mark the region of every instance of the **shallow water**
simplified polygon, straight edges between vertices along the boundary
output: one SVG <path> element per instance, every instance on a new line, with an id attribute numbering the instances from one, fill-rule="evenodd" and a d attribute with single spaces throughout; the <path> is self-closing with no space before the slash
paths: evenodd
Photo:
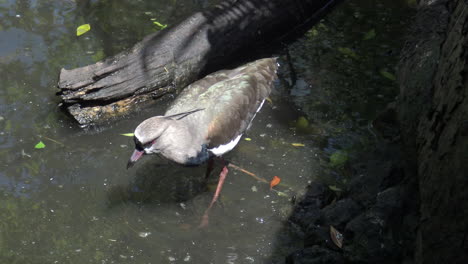
<path id="1" fill-rule="evenodd" d="M 197 229 L 200 218 L 211 199 L 217 179 L 215 172 L 205 181 L 205 166 L 194 168 L 182 168 L 155 157 L 147 157 L 129 171 L 124 168 L 133 148 L 133 139 L 119 135 L 132 131 L 136 125 L 147 117 L 163 112 L 168 101 L 154 109 L 148 109 L 109 126 L 97 127 L 84 131 L 59 109 L 56 84 L 60 68 L 71 68 L 89 64 L 130 47 L 148 33 L 158 30 L 151 19 L 170 25 L 210 3 L 202 1 L 181 2 L 173 1 L 0 1 L 0 262 L 5 263 L 264 263 L 279 262 L 288 252 L 280 249 L 284 226 L 293 207 L 292 198 L 301 196 L 308 182 L 321 178 L 332 185 L 343 184 L 342 165 L 329 158 L 339 151 L 351 156 L 354 149 L 375 143 L 376 139 L 368 127 L 369 122 L 397 93 L 396 83 L 380 74 L 382 68 L 392 72 L 404 32 L 400 17 L 391 16 L 403 7 L 403 2 L 380 7 L 373 1 L 353 1 L 340 7 L 320 25 L 289 47 L 297 78 L 291 78 L 286 58 L 282 58 L 282 76 L 272 96 L 273 103 L 265 105 L 245 137 L 225 158 L 269 181 L 275 175 L 281 177 L 283 183 L 276 187 L 283 195 L 270 190 L 269 186 L 233 169 L 230 171 L 219 202 L 211 212 L 209 228 Z M 91 23 L 91 31 L 79 37 L 74 36 L 76 27 L 85 23 Z M 377 35 L 366 43 L 361 37 L 374 28 Z M 362 59 L 357 61 L 350 52 L 337 47 L 351 47 Z M 294 121 L 302 116 L 308 117 L 306 125 Z M 46 148 L 36 150 L 35 145 L 42 140 Z M 372 9 L 380 10 L 380 15 L 363 12 Z"/>

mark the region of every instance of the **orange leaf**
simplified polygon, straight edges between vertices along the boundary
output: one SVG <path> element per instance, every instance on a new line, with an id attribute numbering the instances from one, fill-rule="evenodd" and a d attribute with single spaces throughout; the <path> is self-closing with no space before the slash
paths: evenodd
<path id="1" fill-rule="evenodd" d="M 270 183 L 270 189 L 271 189 L 275 186 L 279 184 L 281 180 L 278 176 L 274 176 Z"/>

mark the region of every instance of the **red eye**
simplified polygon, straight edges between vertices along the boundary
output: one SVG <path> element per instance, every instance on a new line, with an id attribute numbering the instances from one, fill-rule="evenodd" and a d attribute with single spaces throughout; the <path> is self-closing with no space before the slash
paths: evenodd
<path id="1" fill-rule="evenodd" d="M 154 140 L 149 142 L 144 145 L 144 148 L 148 148 L 152 146 L 156 141 L 156 139 Z"/>

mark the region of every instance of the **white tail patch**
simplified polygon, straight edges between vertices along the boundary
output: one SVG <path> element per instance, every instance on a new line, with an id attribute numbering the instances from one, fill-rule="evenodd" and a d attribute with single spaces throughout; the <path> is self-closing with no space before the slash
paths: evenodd
<path id="1" fill-rule="evenodd" d="M 240 139 L 242 136 L 242 134 L 241 134 L 228 143 L 223 145 L 221 145 L 215 148 L 209 149 L 208 150 L 212 153 L 217 156 L 220 156 L 228 152 L 234 148 L 238 143 Z M 252 122 L 258 112 L 259 112 L 263 105 L 265 101 L 264 99 L 260 104 L 260 105 L 254 114 L 247 128 L 247 131 L 252 123 Z"/>
<path id="2" fill-rule="evenodd" d="M 242 134 L 241 134 L 227 144 L 221 145 L 215 148 L 209 149 L 208 150 L 212 153 L 217 156 L 220 156 L 227 152 L 228 152 L 234 148 L 238 143 L 240 139 L 242 136 Z"/>

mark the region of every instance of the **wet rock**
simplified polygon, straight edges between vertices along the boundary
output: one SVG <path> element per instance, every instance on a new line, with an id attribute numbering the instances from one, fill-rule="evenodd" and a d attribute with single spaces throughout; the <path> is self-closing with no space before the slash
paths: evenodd
<path id="1" fill-rule="evenodd" d="M 386 232 L 387 222 L 374 210 L 370 210 L 360 215 L 347 224 L 345 230 L 345 236 L 347 240 L 343 249 L 345 257 L 353 262 L 364 263 L 396 263 L 401 251 L 396 242 L 392 237 L 391 232 Z"/>
<path id="2" fill-rule="evenodd" d="M 319 207 L 317 208 L 322 208 L 330 203 L 333 199 L 335 195 L 334 192 L 329 189 L 327 185 L 321 184 L 322 183 L 313 182 L 308 186 L 306 194 L 302 202 L 300 203 L 306 206 L 310 206 L 311 205 Z"/>
<path id="3" fill-rule="evenodd" d="M 299 226 L 302 230 L 306 230 L 309 225 L 314 223 L 318 221 L 321 217 L 322 213 L 320 209 L 322 208 L 331 202 L 334 196 L 334 194 L 326 185 L 318 183 L 313 183 L 309 186 L 305 195 L 299 204 L 291 217 L 291 221 Z"/>
<path id="4" fill-rule="evenodd" d="M 337 202 L 322 209 L 322 214 L 321 223 L 325 225 L 331 225 L 336 227 L 345 224 L 361 212 L 361 207 L 354 200 L 349 198 L 345 198 Z"/>
<path id="5" fill-rule="evenodd" d="M 345 263 L 344 259 L 340 253 L 318 246 L 311 246 L 313 247 L 306 248 L 302 250 L 297 251 L 287 257 L 286 264 L 340 264 Z"/>
<path id="6" fill-rule="evenodd" d="M 400 135 L 399 126 L 397 117 L 396 106 L 396 102 L 391 102 L 393 103 L 388 104 L 386 109 L 378 115 L 376 119 L 372 123 L 374 128 L 383 138 L 391 141 L 395 141 L 399 139 Z"/>
<path id="7" fill-rule="evenodd" d="M 299 226 L 303 231 L 306 230 L 309 225 L 312 225 L 316 223 L 321 217 L 321 211 L 319 208 L 315 207 L 300 207 L 299 209 L 295 210 L 293 215 L 291 217 L 291 221 Z"/>
<path id="8" fill-rule="evenodd" d="M 365 207 L 371 207 L 376 201 L 376 194 L 385 189 L 400 183 L 404 176 L 401 168 L 395 164 L 395 161 L 382 162 L 382 161 L 371 160 L 365 164 L 361 164 L 357 169 L 357 176 L 351 180 L 346 194 Z"/>
<path id="9" fill-rule="evenodd" d="M 315 245 L 326 247 L 331 249 L 335 249 L 336 247 L 331 240 L 329 227 L 321 226 L 313 224 L 310 224 L 306 231 L 304 242 L 304 247 L 311 247 Z"/>
<path id="10" fill-rule="evenodd" d="M 377 199 L 375 207 L 376 207 L 376 210 L 381 211 L 381 215 L 386 218 L 391 216 L 396 213 L 399 214 L 402 210 L 403 205 L 404 201 L 403 191 L 401 187 L 397 186 L 398 187 L 392 187 L 385 190 L 377 194 Z"/>
<path id="11" fill-rule="evenodd" d="M 384 175 L 384 177 L 380 185 L 380 190 L 383 190 L 387 188 L 401 184 L 405 176 L 404 171 L 402 167 L 398 165 L 396 161 L 394 161 L 392 165 L 388 174 Z"/>

